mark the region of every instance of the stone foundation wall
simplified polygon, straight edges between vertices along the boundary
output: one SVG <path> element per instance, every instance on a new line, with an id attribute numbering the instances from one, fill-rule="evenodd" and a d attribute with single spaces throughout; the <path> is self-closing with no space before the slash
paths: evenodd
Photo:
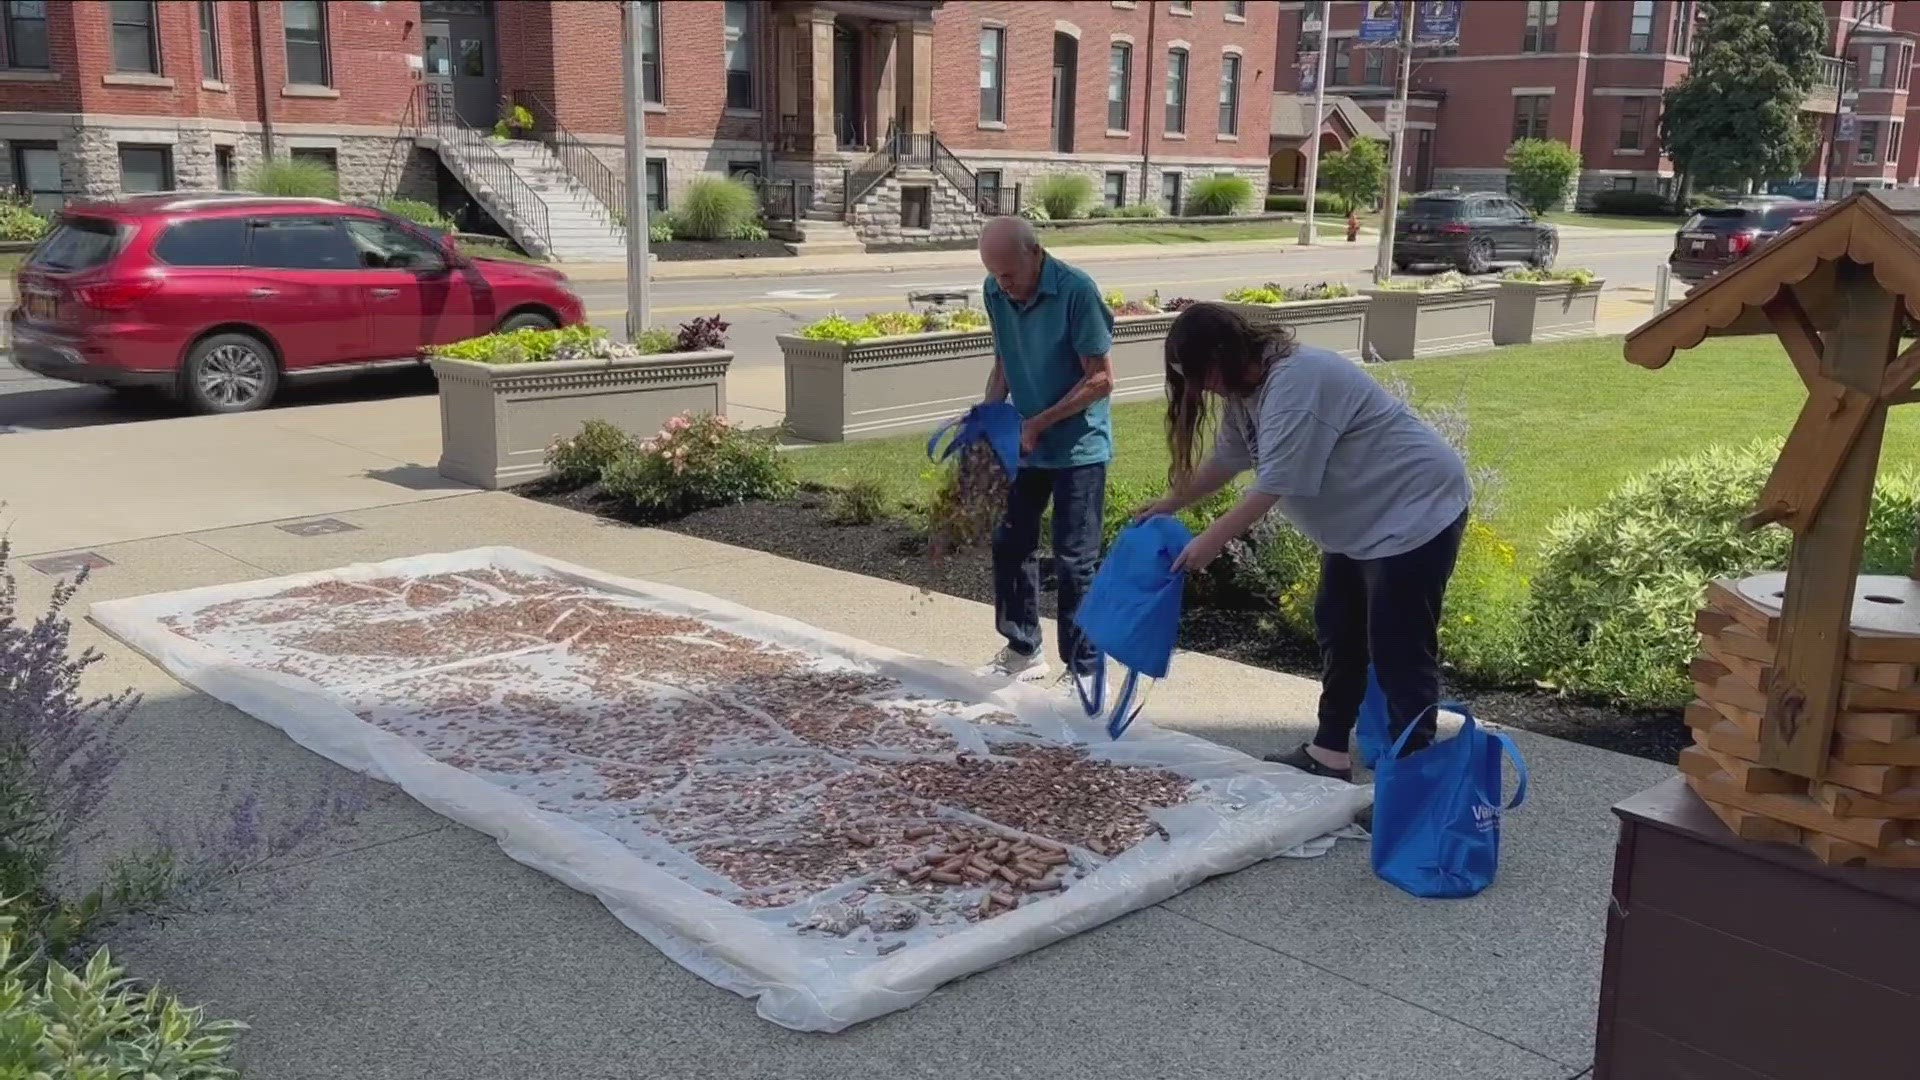
<path id="1" fill-rule="evenodd" d="M 976 239 L 983 220 L 973 207 L 970 197 L 962 194 L 937 174 L 907 172 L 885 179 L 852 210 L 852 227 L 862 241 L 871 244 L 901 244 L 919 242 L 953 242 Z M 926 187 L 929 192 L 929 228 L 906 228 L 902 219 L 902 190 L 907 187 Z"/>
<path id="2" fill-rule="evenodd" d="M 1128 205 L 1147 203 L 1158 205 L 1164 201 L 1164 174 L 1175 173 L 1183 177 L 1183 199 L 1196 179 L 1217 174 L 1238 174 L 1251 182 L 1257 199 L 1266 191 L 1269 165 L 1263 160 L 1230 165 L 1226 164 L 1155 159 L 1150 163 L 1144 193 L 1141 182 L 1141 163 L 1136 159 L 1130 162 L 1116 162 L 1068 158 L 1041 160 L 1025 158 L 999 158 L 978 154 L 961 154 L 961 160 L 976 174 L 984 170 L 998 170 L 1001 175 L 1000 185 L 1004 188 L 1020 185 L 1022 202 L 1031 203 L 1034 182 L 1042 177 L 1062 173 L 1079 173 L 1092 179 L 1095 203 L 1104 201 L 1104 182 L 1108 173 L 1125 173 L 1124 202 Z"/>
<path id="3" fill-rule="evenodd" d="M 1636 191 L 1661 191 L 1663 182 L 1670 191 L 1673 175 L 1653 170 L 1583 170 L 1569 187 L 1568 206 L 1589 207 L 1598 191 L 1612 190 L 1616 176 L 1630 176 L 1636 178 Z M 1457 189 L 1463 192 L 1475 191 L 1506 192 L 1508 172 L 1503 169 L 1482 168 L 1462 169 L 1435 169 L 1434 187 L 1438 189 Z"/>

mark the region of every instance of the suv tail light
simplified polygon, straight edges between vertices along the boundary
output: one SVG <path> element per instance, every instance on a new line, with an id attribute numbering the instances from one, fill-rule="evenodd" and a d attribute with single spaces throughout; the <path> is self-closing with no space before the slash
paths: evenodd
<path id="1" fill-rule="evenodd" d="M 1756 231 L 1747 231 L 1730 234 L 1728 238 L 1728 247 L 1730 255 L 1739 256 L 1744 255 L 1753 247 L 1756 236 Z"/>
<path id="2" fill-rule="evenodd" d="M 1460 223 L 1450 223 L 1442 226 L 1439 230 L 1442 234 L 1457 235 L 1464 235 L 1471 233 L 1471 226 Z"/>
<path id="3" fill-rule="evenodd" d="M 155 291 L 159 286 L 159 281 L 152 278 L 136 278 L 106 282 L 81 287 L 75 291 L 80 301 L 90 307 L 106 311 L 125 310 Z"/>

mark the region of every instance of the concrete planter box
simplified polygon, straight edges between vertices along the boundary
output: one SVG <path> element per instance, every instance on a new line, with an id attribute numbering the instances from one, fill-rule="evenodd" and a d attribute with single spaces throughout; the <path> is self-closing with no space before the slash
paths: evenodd
<path id="1" fill-rule="evenodd" d="M 544 453 L 555 437 L 576 434 L 588 419 L 601 419 L 642 437 L 657 431 L 670 417 L 689 411 L 726 414 L 726 375 L 734 355 L 728 350 L 642 356 L 620 360 L 573 360 L 504 365 L 438 358 L 430 362 L 438 380 L 443 450 L 437 471 L 444 477 L 492 490 L 540 479 L 548 473 Z"/>
<path id="2" fill-rule="evenodd" d="M 1270 304 L 1227 302 L 1222 303 L 1261 327 L 1280 326 L 1288 328 L 1300 344 L 1332 350 L 1349 359 L 1363 360 L 1368 313 L 1372 298 L 1364 296 Z"/>
<path id="3" fill-rule="evenodd" d="M 848 344 L 779 335 L 785 366 L 786 427 L 795 437 L 814 442 L 841 442 L 929 430 L 981 400 L 994 357 L 991 333 L 985 331 L 905 335 Z M 1112 353 L 1116 401 L 1162 393 L 1165 339 L 1172 313 L 1117 318 Z"/>
<path id="4" fill-rule="evenodd" d="M 1371 350 L 1384 360 L 1410 359 L 1490 349 L 1493 345 L 1493 315 L 1498 287 L 1488 284 L 1470 286 L 1466 289 L 1423 292 L 1373 289 L 1363 290 L 1372 300 L 1367 319 L 1367 340 Z"/>
<path id="5" fill-rule="evenodd" d="M 1494 315 L 1493 340 L 1499 346 L 1591 336 L 1596 333 L 1598 301 L 1605 281 L 1597 279 L 1584 286 L 1577 286 L 1570 282 L 1533 282 L 1503 281 L 1499 283 Z"/>

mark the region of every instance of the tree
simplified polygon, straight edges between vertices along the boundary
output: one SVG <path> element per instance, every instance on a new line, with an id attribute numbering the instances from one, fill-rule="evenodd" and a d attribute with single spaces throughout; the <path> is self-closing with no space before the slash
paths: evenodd
<path id="1" fill-rule="evenodd" d="M 1387 161 L 1383 143 L 1370 139 L 1357 139 L 1348 149 L 1325 156 L 1320 164 L 1319 184 L 1345 201 L 1350 212 L 1356 211 L 1362 203 L 1370 203 L 1380 197 L 1386 182 Z"/>
<path id="2" fill-rule="evenodd" d="M 1516 192 L 1521 200 L 1537 213 L 1553 209 L 1563 201 L 1569 186 L 1580 171 L 1582 163 L 1580 155 L 1568 144 L 1558 140 L 1527 138 L 1513 142 L 1506 154 L 1506 161 Z"/>
<path id="3" fill-rule="evenodd" d="M 1795 175 L 1817 146 L 1817 133 L 1801 107 L 1818 80 L 1821 51 L 1828 31 L 1820 0 L 1775 0 L 1767 5 L 1749 0 L 1707 0 L 1702 9 L 1705 19 L 1689 74 L 1665 92 L 1660 127 L 1662 143 L 1680 173 L 1707 186 L 1747 187 L 1758 181 Z"/>

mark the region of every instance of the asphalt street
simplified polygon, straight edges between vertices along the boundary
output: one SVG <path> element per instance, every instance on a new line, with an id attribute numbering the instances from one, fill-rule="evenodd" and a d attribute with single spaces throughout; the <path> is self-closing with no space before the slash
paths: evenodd
<path id="1" fill-rule="evenodd" d="M 834 311 L 852 315 L 905 307 L 908 292 L 940 286 L 979 287 L 980 271 L 961 268 L 900 273 L 862 273 L 657 282 L 650 293 L 653 322 L 670 326 L 698 315 L 721 314 L 730 321 L 736 381 L 763 397 L 781 365 L 775 336 Z M 1333 241 L 1311 248 L 1169 257 L 1144 244 L 1137 259 L 1103 261 L 1088 267 L 1104 290 L 1119 289 L 1132 298 L 1156 291 L 1163 297 L 1216 298 L 1237 287 L 1275 281 L 1290 285 L 1332 280 L 1364 285 L 1373 263 L 1374 245 Z M 180 415 L 172 405 L 151 396 L 122 394 L 42 379 L 0 362 L 0 433 L 140 421 Z M 1651 230 L 1642 236 L 1562 237 L 1561 266 L 1584 266 L 1607 280 L 1609 293 L 1645 300 L 1650 295 L 1655 269 L 1670 248 L 1669 233 Z M 433 392 L 433 379 L 425 371 L 362 377 L 288 389 L 277 408 Z M 592 321 L 620 333 L 625 321 L 626 298 L 624 281 L 579 282 Z M 1063 248 L 1059 257 L 1072 262 L 1072 248 Z"/>

